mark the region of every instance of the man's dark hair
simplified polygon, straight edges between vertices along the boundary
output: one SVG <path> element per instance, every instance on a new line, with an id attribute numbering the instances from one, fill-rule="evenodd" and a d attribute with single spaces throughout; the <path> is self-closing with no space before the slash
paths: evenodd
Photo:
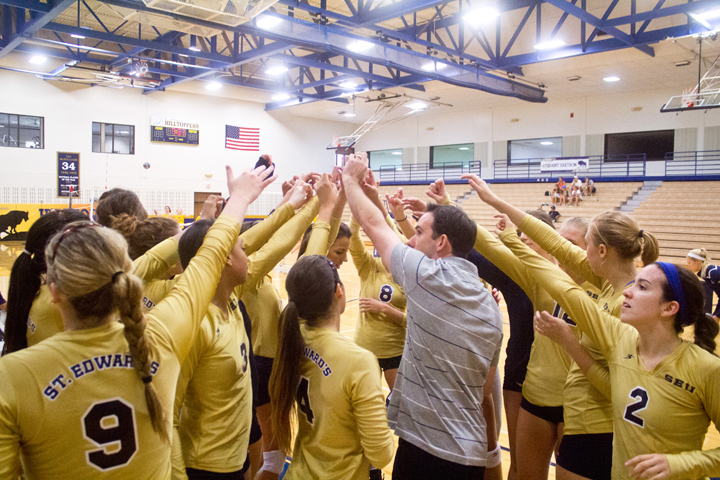
<path id="1" fill-rule="evenodd" d="M 432 230 L 434 239 L 444 234 L 447 237 L 452 249 L 453 256 L 465 258 L 473 248 L 477 235 L 477 226 L 468 216 L 463 210 L 454 206 L 443 206 L 435 204 L 428 204 L 428 212 L 433 214 Z"/>

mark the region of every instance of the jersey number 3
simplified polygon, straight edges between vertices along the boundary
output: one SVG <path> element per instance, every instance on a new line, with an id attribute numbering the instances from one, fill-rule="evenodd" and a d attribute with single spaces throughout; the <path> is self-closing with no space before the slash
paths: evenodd
<path id="1" fill-rule="evenodd" d="M 636 413 L 647 408 L 649 398 L 648 393 L 643 387 L 637 387 L 631 391 L 629 397 L 632 398 L 637 399 L 637 401 L 626 406 L 625 411 L 623 416 L 625 420 L 640 427 L 644 428 L 644 419 L 636 415 Z"/>
<path id="2" fill-rule="evenodd" d="M 298 387 L 297 396 L 298 409 L 305 415 L 309 423 L 312 425 L 314 421 L 314 414 L 312 410 L 310 405 L 309 392 L 309 379 L 302 376 Z"/>
<path id="3" fill-rule="evenodd" d="M 108 471 L 128 464 L 132 459 L 137 451 L 137 443 L 134 407 L 118 397 L 100 402 L 95 403 L 86 411 L 81 420 L 84 437 L 100 448 L 86 452 L 87 463 L 101 471 Z"/>

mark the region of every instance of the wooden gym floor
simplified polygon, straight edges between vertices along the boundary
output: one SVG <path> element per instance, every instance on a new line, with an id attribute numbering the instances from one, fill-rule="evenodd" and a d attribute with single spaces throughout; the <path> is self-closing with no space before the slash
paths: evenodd
<path id="1" fill-rule="evenodd" d="M 347 299 L 347 306 L 342 318 L 341 333 L 351 339 L 353 338 L 358 312 L 358 300 L 360 285 L 356 270 L 351 260 L 341 266 L 339 272 L 346 289 Z M 6 298 L 10 272 L 13 262 L 22 252 L 24 246 L 23 242 L 0 242 L 0 291 Z M 272 275 L 274 284 L 282 294 L 284 301 L 287 297 L 284 286 L 286 275 L 296 260 L 297 253 L 293 252 L 283 259 L 278 265 Z M 506 478 L 510 463 L 508 448 L 507 430 L 503 427 L 499 442 L 503 448 L 503 478 Z M 711 425 L 705 443 L 705 449 L 720 447 L 720 435 L 714 425 Z M 505 302 L 501 301 L 500 307 L 504 317 L 504 328 L 503 353 L 509 336 L 509 327 Z M 386 480 L 391 480 L 392 462 L 384 470 Z M 500 362 L 499 369 L 502 376 L 504 361 L 504 355 Z M 554 480 L 555 476 L 554 468 L 551 467 L 549 478 Z M 383 379 L 383 384 L 386 394 L 390 392 Z"/>

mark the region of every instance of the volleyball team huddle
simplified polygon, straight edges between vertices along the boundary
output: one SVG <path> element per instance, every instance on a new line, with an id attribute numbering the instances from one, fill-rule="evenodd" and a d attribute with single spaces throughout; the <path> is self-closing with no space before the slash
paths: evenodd
<path id="1" fill-rule="evenodd" d="M 284 183 L 282 202 L 262 221 L 244 222 L 247 208 L 277 176 L 263 166 L 236 176 L 227 168 L 229 199 L 210 196 L 198 221 L 182 231 L 173 219 L 148 216 L 134 193 L 120 189 L 109 190 L 98 200 L 96 224 L 72 209 L 48 213 L 33 224 L 10 276 L 5 352 L 0 361 L 0 478 L 277 479 L 291 457 L 284 479 L 376 479 L 393 458 L 392 479 L 503 479 L 498 439 L 504 406 L 511 456 L 510 479 L 545 479 L 555 452 L 557 479 L 689 479 L 720 476 L 720 449 L 701 450 L 710 422 L 720 421 L 720 360 L 715 354 L 719 312 L 707 313 L 706 290 L 720 292 L 720 269 L 709 264 L 705 250 L 692 250 L 684 267 L 658 261 L 658 241 L 623 212 L 606 212 L 590 220 L 574 217 L 564 221 L 558 231 L 545 213 L 521 211 L 501 199 L 477 175 L 463 175 L 482 200 L 499 212 L 495 235 L 476 223 L 451 202 L 441 179 L 430 184 L 428 203 L 398 194 L 381 199 L 365 154 L 351 155 L 344 168 L 325 174 L 305 174 Z M 349 252 L 360 278 L 359 315 L 353 341 L 340 334 L 340 319 L 349 300 L 337 270 Z M 269 273 L 301 242 L 299 257 L 285 279 L 288 301 L 285 307 Z M 497 369 L 503 336 L 503 320 L 493 286 L 503 292 L 511 324 L 502 387 Z M 346 202 L 353 214 L 349 227 L 341 221 Z M 367 250 L 361 230 L 369 237 L 378 256 Z M 386 400 L 380 375 L 392 391 Z"/>

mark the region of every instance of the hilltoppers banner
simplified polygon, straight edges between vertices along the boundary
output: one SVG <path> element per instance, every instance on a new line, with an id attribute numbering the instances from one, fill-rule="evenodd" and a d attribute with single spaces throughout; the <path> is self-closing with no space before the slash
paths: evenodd
<path id="1" fill-rule="evenodd" d="M 541 171 L 561 171 L 565 172 L 569 171 L 576 172 L 588 171 L 588 157 L 582 157 L 580 158 L 559 158 L 541 159 Z"/>

